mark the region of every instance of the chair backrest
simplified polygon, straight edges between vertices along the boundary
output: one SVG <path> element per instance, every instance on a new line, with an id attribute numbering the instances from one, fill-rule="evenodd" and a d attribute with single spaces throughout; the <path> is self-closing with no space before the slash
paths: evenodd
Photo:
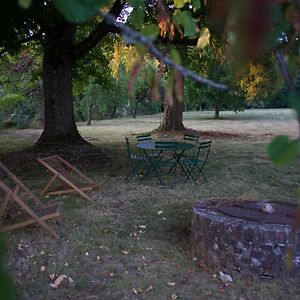
<path id="1" fill-rule="evenodd" d="M 141 134 L 137 135 L 137 142 L 151 141 L 152 139 L 151 134 L 149 133 L 145 133 L 147 134 Z"/>
<path id="2" fill-rule="evenodd" d="M 0 168 L 1 180 L 6 182 L 5 184 L 16 193 L 20 190 L 24 192 L 28 195 L 29 195 L 31 199 L 32 199 L 38 204 L 41 206 L 44 206 L 44 204 L 32 193 L 30 189 L 28 189 L 18 177 L 12 172 L 1 162 L 0 163 Z M 7 178 L 8 180 L 8 181 L 6 180 Z M 9 185 L 8 183 L 9 180 Z"/>
<path id="3" fill-rule="evenodd" d="M 132 156 L 130 145 L 129 138 L 127 137 L 125 137 L 126 147 L 128 158 L 131 159 L 131 154 Z"/>
<path id="4" fill-rule="evenodd" d="M 197 143 L 198 143 L 199 137 L 198 137 L 194 135 L 188 134 L 184 134 L 183 138 L 184 142 Z"/>
<path id="5" fill-rule="evenodd" d="M 59 159 L 57 155 L 53 155 L 42 159 L 44 163 L 48 164 L 48 165 L 56 171 L 60 173 L 61 175 L 66 176 L 70 173 L 71 170 L 60 160 Z"/>
<path id="6" fill-rule="evenodd" d="M 212 142 L 210 139 L 209 141 L 201 142 L 197 145 L 196 157 L 197 159 L 201 159 L 203 161 L 203 165 L 205 164 L 209 156 L 211 144 Z"/>

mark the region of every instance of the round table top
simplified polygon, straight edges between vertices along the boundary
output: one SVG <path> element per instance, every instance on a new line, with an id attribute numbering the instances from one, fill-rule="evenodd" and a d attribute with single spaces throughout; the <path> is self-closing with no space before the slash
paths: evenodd
<path id="1" fill-rule="evenodd" d="M 144 150 L 169 151 L 183 151 L 191 149 L 195 147 L 195 144 L 179 142 L 163 142 L 160 144 L 159 140 L 157 143 L 153 141 L 149 142 L 150 141 L 146 142 L 142 142 L 137 144 L 137 147 Z"/>

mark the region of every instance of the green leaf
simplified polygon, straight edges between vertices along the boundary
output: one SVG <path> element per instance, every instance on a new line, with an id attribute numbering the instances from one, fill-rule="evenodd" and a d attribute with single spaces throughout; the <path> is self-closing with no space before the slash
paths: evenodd
<path id="1" fill-rule="evenodd" d="M 193 10 L 194 12 L 200 9 L 201 8 L 201 4 L 200 0 L 193 0 Z"/>
<path id="2" fill-rule="evenodd" d="M 198 28 L 197 29 L 196 23 L 192 17 L 191 13 L 187 11 L 184 11 L 176 10 L 174 14 L 174 18 L 173 19 L 176 25 L 181 26 L 184 28 L 184 36 L 191 37 L 195 36 L 196 33 Z"/>
<path id="3" fill-rule="evenodd" d="M 299 198 L 300 198 L 300 187 L 298 187 L 296 193 Z"/>
<path id="4" fill-rule="evenodd" d="M 174 0 L 174 4 L 175 8 L 180 8 L 184 7 L 184 6 L 186 2 L 185 0 Z"/>
<path id="5" fill-rule="evenodd" d="M 71 22 L 84 22 L 88 20 L 93 17 L 100 8 L 105 6 L 109 4 L 109 0 L 55 0 L 54 3 L 57 9 L 65 18 L 67 20 Z"/>
<path id="6" fill-rule="evenodd" d="M 298 93 L 294 92 L 292 93 L 291 93 L 289 97 L 289 101 L 293 109 L 294 108 L 296 110 L 298 118 L 300 118 L 300 95 Z"/>
<path id="7" fill-rule="evenodd" d="M 4 268 L 5 262 L 4 258 L 5 252 L 5 248 L 2 236 L 0 236 L 0 277 L 1 295 L 1 299 L 6 300 L 16 299 L 15 298 L 13 292 L 12 284 L 10 279 L 6 273 L 6 272 Z"/>
<path id="8" fill-rule="evenodd" d="M 210 40 L 210 33 L 208 28 L 206 27 L 205 27 L 201 30 L 200 37 L 198 39 L 196 47 L 200 49 L 203 49 L 204 48 L 209 44 Z"/>
<path id="9" fill-rule="evenodd" d="M 181 58 L 179 52 L 174 48 L 172 48 L 170 52 L 170 55 L 173 61 L 177 64 L 181 64 Z"/>
<path id="10" fill-rule="evenodd" d="M 31 6 L 32 0 L 18 0 L 18 4 L 21 8 L 26 9 L 27 9 Z"/>
<path id="11" fill-rule="evenodd" d="M 279 165 L 285 165 L 289 163 L 294 159 L 295 159 L 300 149 L 298 140 L 289 140 L 288 136 L 284 135 L 280 135 L 273 139 L 273 141 L 268 145 L 267 150 L 269 156 L 274 164 Z"/>
<path id="12" fill-rule="evenodd" d="M 130 22 L 136 29 L 140 29 L 144 23 L 145 11 L 141 9 L 136 9 L 138 10 L 134 10 L 130 15 Z"/>
<path id="13" fill-rule="evenodd" d="M 150 24 L 148 25 L 147 25 L 143 28 L 141 32 L 142 32 L 142 34 L 148 37 L 152 38 L 156 38 L 156 37 L 159 33 L 159 27 L 155 24 Z"/>
<path id="14" fill-rule="evenodd" d="M 145 7 L 145 1 L 143 0 L 128 0 L 127 3 L 132 7 L 136 9 L 141 8 L 139 9 L 144 9 Z"/>

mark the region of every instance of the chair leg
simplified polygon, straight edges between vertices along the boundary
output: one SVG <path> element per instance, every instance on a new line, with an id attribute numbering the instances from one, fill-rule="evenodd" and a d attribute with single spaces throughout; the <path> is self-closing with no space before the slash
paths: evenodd
<path id="1" fill-rule="evenodd" d="M 135 165 L 130 173 L 126 179 L 126 182 L 130 182 L 134 176 L 138 174 L 138 172 L 137 172 L 141 163 L 141 161 L 138 161 Z"/>

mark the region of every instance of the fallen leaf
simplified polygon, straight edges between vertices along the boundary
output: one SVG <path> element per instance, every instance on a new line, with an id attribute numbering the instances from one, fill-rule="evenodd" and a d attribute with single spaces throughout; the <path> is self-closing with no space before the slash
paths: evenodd
<path id="1" fill-rule="evenodd" d="M 176 300 L 178 298 L 177 294 L 173 293 L 171 296 L 171 298 L 172 300 Z"/>
<path id="2" fill-rule="evenodd" d="M 166 281 L 167 285 L 171 286 L 175 286 L 175 282 L 167 281 L 167 283 Z"/>
<path id="3" fill-rule="evenodd" d="M 41 266 L 40 268 L 40 272 L 41 270 L 42 272 L 46 270 L 46 267 L 45 266 Z"/>
<path id="4" fill-rule="evenodd" d="M 233 281 L 232 277 L 228 274 L 224 273 L 221 271 L 219 273 L 219 278 L 224 285 L 226 286 L 230 285 Z"/>
<path id="5" fill-rule="evenodd" d="M 144 229 L 146 228 L 146 225 L 139 225 L 139 228 Z"/>
<path id="6" fill-rule="evenodd" d="M 197 263 L 198 266 L 202 268 L 206 268 L 208 266 L 203 262 L 205 261 L 199 260 Z"/>
<path id="7" fill-rule="evenodd" d="M 74 282 L 73 278 L 69 277 L 67 278 L 69 283 L 69 284 L 73 284 Z"/>
<path id="8" fill-rule="evenodd" d="M 124 255 L 128 255 L 129 253 L 130 252 L 126 250 L 122 250 L 122 252 Z"/>
<path id="9" fill-rule="evenodd" d="M 138 291 L 134 288 L 133 287 L 133 292 L 134 294 L 138 294 Z"/>
<path id="10" fill-rule="evenodd" d="M 56 277 L 54 273 L 52 274 L 50 274 L 49 277 L 51 280 L 54 280 L 55 276 Z"/>
<path id="11" fill-rule="evenodd" d="M 101 260 L 100 259 L 100 256 L 96 256 L 97 261 Z"/>
<path id="12" fill-rule="evenodd" d="M 151 284 L 146 290 L 146 292 L 148 292 L 152 290 L 153 290 L 153 288 Z"/>
<path id="13" fill-rule="evenodd" d="M 50 284 L 50 288 L 51 286 L 53 289 L 57 289 L 64 279 L 68 277 L 67 276 L 63 274 L 63 275 L 58 276 L 58 277 L 55 281 L 54 283 Z"/>
<path id="14" fill-rule="evenodd" d="M 162 214 L 164 212 L 162 211 L 158 211 L 157 214 L 158 215 Z"/>

